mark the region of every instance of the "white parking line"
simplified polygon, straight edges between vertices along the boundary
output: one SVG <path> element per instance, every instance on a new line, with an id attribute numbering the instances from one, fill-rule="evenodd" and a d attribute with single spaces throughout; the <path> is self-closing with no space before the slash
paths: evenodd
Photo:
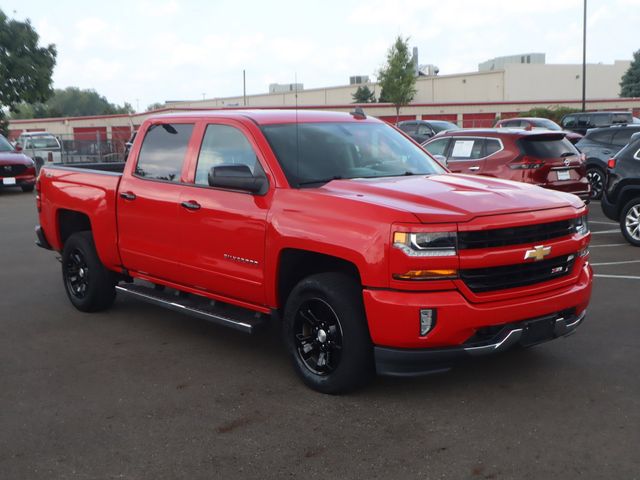
<path id="1" fill-rule="evenodd" d="M 631 279 L 640 280 L 640 276 L 635 276 L 615 275 L 595 274 L 594 277 L 606 278 Z"/>
<path id="2" fill-rule="evenodd" d="M 608 230 L 593 232 L 592 230 L 592 235 L 603 234 L 616 233 L 620 233 L 620 230 L 618 229 L 610 229 L 612 230 Z"/>
<path id="3" fill-rule="evenodd" d="M 614 265 L 618 265 L 636 263 L 640 263 L 640 260 L 632 260 L 628 261 L 623 261 L 611 262 L 595 263 L 591 263 L 592 266 L 599 266 Z"/>
<path id="4" fill-rule="evenodd" d="M 610 244 L 594 245 L 590 245 L 589 248 L 608 247 L 612 247 L 628 245 L 625 243 L 613 243 L 615 244 Z"/>
<path id="5" fill-rule="evenodd" d="M 593 224 L 613 225 L 618 225 L 618 223 L 613 222 L 601 221 L 589 220 L 588 223 Z"/>

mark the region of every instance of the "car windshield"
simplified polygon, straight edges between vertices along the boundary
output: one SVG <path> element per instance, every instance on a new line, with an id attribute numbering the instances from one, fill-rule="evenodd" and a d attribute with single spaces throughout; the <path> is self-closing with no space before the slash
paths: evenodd
<path id="1" fill-rule="evenodd" d="M 372 123 L 339 122 L 341 123 L 317 123 L 279 124 L 263 126 L 262 129 L 276 156 L 290 184 L 297 187 L 306 186 L 318 186 L 334 179 L 371 178 L 410 175 L 426 175 L 446 172 L 426 152 L 406 138 L 395 129 L 385 124 Z"/>
<path id="2" fill-rule="evenodd" d="M 560 126 L 551 120 L 547 119 L 537 119 L 531 122 L 534 126 L 544 128 L 549 130 L 558 131 L 562 130 Z"/>
<path id="3" fill-rule="evenodd" d="M 6 138 L 0 135 L 0 152 L 12 152 L 14 149 L 11 145 L 6 139 Z"/>
<path id="4" fill-rule="evenodd" d="M 26 143 L 28 146 L 28 148 L 39 149 L 55 149 L 59 148 L 59 144 L 57 140 L 54 136 L 50 135 L 39 135 L 26 138 Z"/>
<path id="5" fill-rule="evenodd" d="M 432 129 L 437 133 L 448 130 L 458 130 L 459 128 L 457 125 L 451 122 L 443 121 L 435 121 L 430 122 Z"/>

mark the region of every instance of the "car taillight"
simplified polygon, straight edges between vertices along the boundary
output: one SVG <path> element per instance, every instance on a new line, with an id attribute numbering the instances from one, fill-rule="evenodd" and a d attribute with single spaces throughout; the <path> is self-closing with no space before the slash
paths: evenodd
<path id="1" fill-rule="evenodd" d="M 608 168 L 613 169 L 615 167 L 616 163 L 616 159 L 614 158 L 610 158 L 607 163 Z"/>
<path id="2" fill-rule="evenodd" d="M 537 159 L 526 156 L 517 158 L 509 164 L 509 168 L 514 169 L 536 169 L 541 167 L 544 165 L 544 161 L 540 159 Z"/>
<path id="3" fill-rule="evenodd" d="M 41 203 L 40 184 L 40 180 L 39 177 L 36 181 L 35 185 L 36 193 L 36 204 L 37 210 L 40 214 L 41 210 Z"/>

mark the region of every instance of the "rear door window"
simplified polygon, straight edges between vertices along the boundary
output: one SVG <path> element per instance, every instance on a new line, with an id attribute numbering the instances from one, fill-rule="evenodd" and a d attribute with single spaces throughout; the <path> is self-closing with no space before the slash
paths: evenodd
<path id="1" fill-rule="evenodd" d="M 254 176 L 264 175 L 264 171 L 259 163 L 255 152 L 249 141 L 241 131 L 234 127 L 226 125 L 217 125 L 213 124 L 207 126 L 198 159 L 195 178 L 195 184 L 209 186 L 208 179 L 208 175 L 211 168 L 220 165 L 245 165 L 249 167 Z"/>
<path id="2" fill-rule="evenodd" d="M 622 146 L 626 145 L 630 141 L 632 134 L 640 131 L 640 129 L 625 128 L 618 131 L 614 133 L 612 143 L 617 146 Z"/>
<path id="3" fill-rule="evenodd" d="M 627 123 L 632 123 L 632 117 L 631 113 L 620 113 L 618 114 L 613 114 L 612 117 L 612 123 L 614 124 Z"/>
<path id="4" fill-rule="evenodd" d="M 538 158 L 558 158 L 571 155 L 578 155 L 579 153 L 575 147 L 565 138 L 550 137 L 552 138 L 541 136 L 543 137 L 530 137 L 519 140 L 519 142 L 526 155 Z"/>
<path id="5" fill-rule="evenodd" d="M 496 153 L 502 149 L 502 146 L 499 140 L 490 138 L 486 138 L 488 139 L 485 139 L 485 156 L 488 156 L 493 154 Z"/>
<path id="6" fill-rule="evenodd" d="M 610 144 L 611 142 L 613 132 L 609 129 L 600 131 L 596 131 L 587 135 L 587 139 L 596 142 L 606 144 Z"/>
<path id="7" fill-rule="evenodd" d="M 432 129 L 428 126 L 423 124 L 419 124 L 417 128 L 417 135 L 421 136 L 425 136 L 432 135 L 433 133 Z"/>
<path id="8" fill-rule="evenodd" d="M 457 138 L 453 140 L 451 149 L 450 160 L 453 161 L 467 161 L 482 158 L 483 152 L 484 139 L 480 138 L 465 138 L 459 139 Z"/>
<path id="9" fill-rule="evenodd" d="M 562 122 L 562 126 L 568 128 L 572 128 L 576 127 L 576 117 L 571 115 L 566 117 L 565 117 Z"/>
<path id="10" fill-rule="evenodd" d="M 593 114 L 591 120 L 591 125 L 595 126 L 596 127 L 602 127 L 606 126 L 611 125 L 611 115 L 609 114 Z"/>
<path id="11" fill-rule="evenodd" d="M 154 124 L 148 129 L 142 144 L 135 171 L 135 175 L 147 179 L 180 182 L 181 172 L 188 146 L 193 130 L 193 124 Z"/>

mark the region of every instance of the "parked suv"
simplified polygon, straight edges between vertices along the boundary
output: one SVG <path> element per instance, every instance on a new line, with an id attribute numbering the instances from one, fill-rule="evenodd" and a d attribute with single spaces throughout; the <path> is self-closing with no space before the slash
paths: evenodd
<path id="1" fill-rule="evenodd" d="M 495 128 L 517 128 L 527 130 L 540 130 L 563 131 L 561 127 L 556 123 L 550 119 L 537 117 L 518 117 L 498 121 L 495 126 Z M 579 134 L 571 131 L 564 131 L 566 133 L 566 137 L 571 143 L 576 144 L 583 136 Z"/>
<path id="2" fill-rule="evenodd" d="M 11 187 L 21 187 L 24 192 L 28 192 L 33 191 L 36 179 L 36 174 L 34 162 L 30 158 L 18 151 L 8 142 L 4 136 L 0 135 L 0 188 Z"/>
<path id="3" fill-rule="evenodd" d="M 443 132 L 422 145 L 430 153 L 440 160 L 444 159 L 452 172 L 476 174 L 534 184 L 547 188 L 575 194 L 584 200 L 589 198 L 589 183 L 587 179 L 583 155 L 566 139 L 564 132 L 534 131 L 503 129 L 470 129 L 464 130 Z"/>
<path id="4" fill-rule="evenodd" d="M 430 138 L 443 131 L 456 130 L 460 129 L 457 125 L 451 122 L 438 120 L 415 120 L 413 121 L 403 121 L 398 123 L 397 127 L 419 143 L 423 143 Z"/>
<path id="5" fill-rule="evenodd" d="M 602 198 L 602 209 L 607 217 L 620 223 L 622 233 L 633 246 L 640 246 L 640 132 L 633 135 L 630 142 L 615 155 L 608 163 L 608 172 L 606 188 Z"/>
<path id="6" fill-rule="evenodd" d="M 640 132 L 640 124 L 632 124 L 592 129 L 587 132 L 587 133 L 575 146 L 586 155 L 586 159 L 587 177 L 591 185 L 591 199 L 600 199 L 602 195 L 605 182 L 607 166 L 607 161 L 629 142 L 631 137 L 635 133 Z"/>
<path id="7" fill-rule="evenodd" d="M 618 124 L 628 124 L 633 123 L 633 117 L 631 112 L 625 111 L 618 111 L 614 112 L 589 112 L 570 114 L 564 116 L 561 121 L 561 128 L 572 131 L 580 134 L 585 135 L 588 129 L 600 127 L 605 127 Z"/>

